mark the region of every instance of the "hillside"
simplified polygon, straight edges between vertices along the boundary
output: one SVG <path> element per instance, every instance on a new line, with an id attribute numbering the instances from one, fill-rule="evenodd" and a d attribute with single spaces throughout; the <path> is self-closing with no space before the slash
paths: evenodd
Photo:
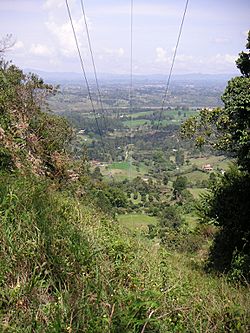
<path id="1" fill-rule="evenodd" d="M 126 204 L 128 199 L 143 210 L 149 202 L 156 202 L 157 190 L 169 181 L 164 177 L 158 185 L 156 181 L 150 184 L 138 178 L 123 184 L 126 188 L 112 185 L 103 181 L 101 171 L 91 169 L 84 150 L 75 152 L 72 148 L 75 133 L 66 120 L 49 112 L 45 102 L 46 95 L 56 93 L 56 89 L 33 75 L 26 75 L 19 69 L 2 61 L 0 71 L 0 215 L 1 220 L 0 229 L 0 281 L 1 287 L 0 310 L 1 332 L 96 332 L 154 333 L 179 332 L 246 332 L 250 330 L 250 297 L 248 285 L 241 284 L 222 276 L 204 273 L 204 264 L 215 230 L 207 226 L 194 225 L 196 232 L 183 222 L 182 204 L 176 209 L 163 203 L 164 209 L 159 207 L 161 219 L 159 225 L 154 217 L 138 224 L 138 231 L 130 227 L 128 220 L 133 221 L 133 210 L 125 225 L 117 220 L 117 213 L 128 213 L 132 206 Z M 172 174 L 170 191 L 175 190 L 175 204 L 183 199 L 183 206 L 188 210 L 188 194 L 180 193 L 180 177 L 178 182 L 178 174 Z M 154 167 L 160 170 L 165 161 L 163 156 L 155 152 Z M 136 165 L 133 172 L 147 172 L 152 165 Z M 113 167 L 127 168 L 125 162 L 122 166 L 113 163 Z M 131 188 L 138 191 L 136 198 Z M 170 172 L 173 165 L 169 162 Z M 145 227 L 150 222 L 151 228 Z"/>

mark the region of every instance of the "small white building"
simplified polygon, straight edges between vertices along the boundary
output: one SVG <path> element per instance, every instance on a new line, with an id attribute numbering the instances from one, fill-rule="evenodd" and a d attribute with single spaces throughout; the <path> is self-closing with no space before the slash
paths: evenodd
<path id="1" fill-rule="evenodd" d="M 211 164 L 206 164 L 204 165 L 203 165 L 202 169 L 205 171 L 209 171 L 207 172 L 212 171 L 213 171 L 213 168 Z"/>

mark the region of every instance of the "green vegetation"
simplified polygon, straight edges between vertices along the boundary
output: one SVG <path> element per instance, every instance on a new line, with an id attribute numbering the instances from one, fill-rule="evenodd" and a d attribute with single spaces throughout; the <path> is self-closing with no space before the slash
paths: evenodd
<path id="1" fill-rule="evenodd" d="M 236 127 L 230 135 L 226 152 L 216 156 L 207 144 L 195 147 L 192 140 L 179 141 L 178 125 L 168 124 L 173 121 L 179 124 L 193 112 L 184 107 L 166 110 L 158 130 L 155 122 L 157 115 L 152 109 L 141 113 L 135 110 L 137 121 L 148 121 L 148 125 L 133 129 L 131 134 L 126 127 L 126 115 L 109 114 L 107 126 L 101 122 L 104 150 L 91 114 L 80 113 L 70 119 L 79 132 L 74 132 L 66 120 L 50 112 L 43 97 L 55 100 L 56 89 L 32 74 L 26 75 L 18 68 L 1 60 L 0 67 L 0 285 L 0 332 L 36 332 L 47 333 L 100 332 L 115 333 L 218 332 L 235 332 L 244 333 L 250 331 L 249 255 L 249 209 L 248 204 L 249 182 L 248 156 L 244 155 L 248 146 L 247 128 L 241 117 L 241 112 L 248 121 L 249 99 L 244 91 L 249 79 L 245 67 L 245 54 L 238 64 L 244 77 L 230 83 L 224 95 L 225 109 L 220 110 L 219 122 L 213 117 L 205 123 L 213 128 L 221 124 L 221 115 L 226 115 L 227 126 L 232 130 L 234 118 Z M 217 127 L 218 137 L 210 135 L 208 125 L 206 135 L 212 138 L 212 145 L 225 149 L 226 129 Z M 191 118 L 183 127 L 190 135 L 190 125 L 197 124 L 196 128 L 191 127 L 191 136 L 195 136 L 200 119 L 210 113 L 202 111 L 197 119 Z M 231 152 L 238 161 L 238 165 L 227 170 L 226 159 Z M 198 144 L 207 142 L 198 132 Z M 78 100 L 77 94 L 72 93 L 70 102 Z M 121 103 L 127 104 L 125 95 L 120 95 Z M 239 90 L 237 95 L 231 85 Z M 86 149 L 92 161 L 88 161 Z M 219 114 L 217 109 L 210 114 Z M 210 163 L 208 170 L 203 167 Z"/>
<path id="2" fill-rule="evenodd" d="M 154 309 L 160 306 L 162 279 L 158 273 L 160 265 L 160 256 L 152 256 L 146 247 L 120 229 L 118 225 L 104 217 L 66 193 L 57 191 L 52 184 L 37 179 L 19 178 L 8 178 L 8 185 L 2 181 L 0 206 L 1 218 L 1 268 L 0 272 L 1 282 L 1 332 L 66 332 L 70 331 L 87 332 L 117 332 L 121 329 L 125 332 L 139 332 L 147 321 L 149 308 Z M 152 332 L 160 325 L 153 320 L 148 326 Z"/>
<path id="3" fill-rule="evenodd" d="M 157 219 L 153 216 L 149 216 L 144 214 L 127 214 L 123 215 L 119 215 L 118 218 L 119 223 L 123 226 L 133 231 L 137 230 L 141 231 L 148 232 L 148 225 L 154 225 L 157 223 Z"/>
<path id="4" fill-rule="evenodd" d="M 222 98 L 225 105 L 223 109 L 218 108 L 211 111 L 203 110 L 199 117 L 191 118 L 186 122 L 182 129 L 183 134 L 195 138 L 197 145 L 211 144 L 216 150 L 223 150 L 231 153 L 236 159 L 236 164 L 229 169 L 224 175 L 213 179 L 210 185 L 210 191 L 203 195 L 202 199 L 199 206 L 199 211 L 202 221 L 206 223 L 213 223 L 219 227 L 218 232 L 211 247 L 208 267 L 215 269 L 220 272 L 230 272 L 232 279 L 250 280 L 250 255 L 249 200 L 248 200 L 250 189 L 250 156 L 249 154 L 250 142 L 249 130 L 250 126 L 250 65 L 250 52 L 247 53 L 242 52 L 236 63 L 240 70 L 243 76 L 234 78 L 229 81 Z M 250 50 L 249 39 L 250 41 L 250 32 L 249 30 L 248 37 L 247 49 Z"/>
<path id="5" fill-rule="evenodd" d="M 100 167 L 101 173 L 105 176 L 107 180 L 114 179 L 117 181 L 122 181 L 129 178 L 129 177 L 134 178 L 138 176 L 142 176 L 147 173 L 148 168 L 142 163 L 136 165 L 132 164 L 131 166 L 130 162 L 113 162 L 113 163 L 106 165 Z"/>
<path id="6" fill-rule="evenodd" d="M 123 122 L 125 126 L 130 127 L 136 127 L 146 125 L 150 123 L 145 119 L 132 119 L 131 121 L 129 120 Z"/>

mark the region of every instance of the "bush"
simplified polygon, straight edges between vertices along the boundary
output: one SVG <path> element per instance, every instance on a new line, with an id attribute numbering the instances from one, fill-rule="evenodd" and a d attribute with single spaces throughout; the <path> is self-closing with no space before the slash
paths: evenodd
<path id="1" fill-rule="evenodd" d="M 163 282 L 161 275 L 157 275 L 160 258 L 156 259 L 144 245 L 121 231 L 115 222 L 102 217 L 96 210 L 84 206 L 65 191 L 57 191 L 54 184 L 45 180 L 27 177 L 0 178 L 0 215 L 1 219 L 0 232 L 0 286 L 1 290 L 0 315 L 3 331 L 19 333 L 26 332 L 135 332 L 141 332 L 145 324 L 146 332 L 159 332 L 160 321 L 155 321 L 153 316 L 149 318 L 149 312 L 159 308 L 162 297 L 160 290 Z M 155 269 L 154 278 L 152 282 L 151 275 Z"/>
<path id="2" fill-rule="evenodd" d="M 208 268 L 213 268 L 220 272 L 228 272 L 233 269 L 235 258 L 234 253 L 240 253 L 244 261 L 248 262 L 250 257 L 250 233 L 249 224 L 250 208 L 249 204 L 250 182 L 250 177 L 248 173 L 242 172 L 235 167 L 231 167 L 231 169 L 213 185 L 211 193 L 204 195 L 198 207 L 200 215 L 202 221 L 211 221 L 219 226 L 219 230 L 215 238 L 212 246 L 210 252 Z M 250 280 L 250 273 L 246 263 L 242 267 L 241 275 Z"/>

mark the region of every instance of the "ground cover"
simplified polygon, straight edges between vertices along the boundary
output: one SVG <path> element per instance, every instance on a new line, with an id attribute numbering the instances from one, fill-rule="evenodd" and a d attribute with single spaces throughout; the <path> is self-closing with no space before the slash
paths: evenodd
<path id="1" fill-rule="evenodd" d="M 223 277 L 219 277 L 206 274 L 202 268 L 203 258 L 199 256 L 203 253 L 197 255 L 191 256 L 185 253 L 170 252 L 166 260 L 166 264 L 168 267 L 169 288 L 166 292 L 166 302 L 172 302 L 173 308 L 167 313 L 168 317 L 162 328 L 163 332 L 166 324 L 166 332 L 215 332 L 213 333 L 235 332 L 242 333 L 249 332 L 250 326 L 250 298 L 249 287 L 232 284 Z"/>
<path id="2" fill-rule="evenodd" d="M 123 121 L 123 124 L 128 127 L 134 127 L 146 125 L 150 124 L 150 121 L 146 119 L 134 119 L 132 118 L 131 120 L 127 120 Z"/>
<path id="3" fill-rule="evenodd" d="M 189 192 L 193 195 L 194 199 L 198 199 L 200 195 L 201 194 L 206 192 L 207 190 L 204 188 L 196 188 L 192 187 L 194 188 L 188 188 Z"/>
<path id="4" fill-rule="evenodd" d="M 223 155 L 219 156 L 214 155 L 210 155 L 210 156 L 201 157 L 189 158 L 190 164 L 194 164 L 198 167 L 201 168 L 206 164 L 211 164 L 211 165 L 214 169 L 215 172 L 218 168 L 226 170 L 228 168 L 230 160 L 224 156 Z"/>
<path id="5" fill-rule="evenodd" d="M 148 168 L 142 163 L 140 163 L 138 167 L 133 164 L 131 166 L 129 162 L 115 162 L 106 166 L 101 166 L 100 168 L 102 173 L 106 179 L 109 178 L 107 179 L 113 178 L 118 181 L 121 181 L 125 179 L 135 178 L 138 176 L 142 177 L 144 175 L 148 172 Z"/>
<path id="6" fill-rule="evenodd" d="M 118 218 L 119 224 L 133 231 L 143 231 L 147 232 L 148 230 L 148 225 L 151 224 L 155 225 L 157 222 L 157 218 L 153 216 L 149 216 L 144 214 L 127 214 L 123 215 L 119 215 Z"/>

